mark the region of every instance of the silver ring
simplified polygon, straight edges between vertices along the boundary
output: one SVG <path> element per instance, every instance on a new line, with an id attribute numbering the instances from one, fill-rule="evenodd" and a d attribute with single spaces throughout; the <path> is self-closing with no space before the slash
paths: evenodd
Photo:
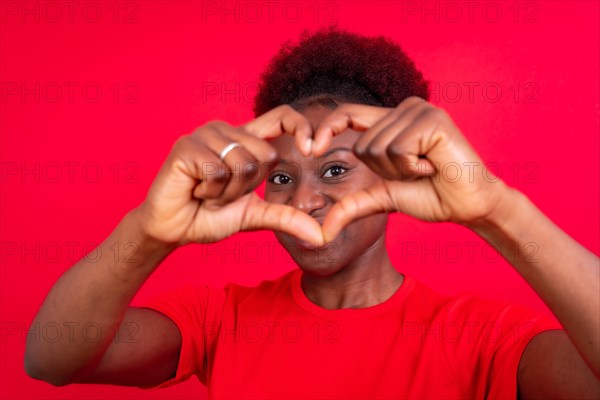
<path id="1" fill-rule="evenodd" d="M 221 152 L 219 155 L 220 159 L 223 160 L 227 154 L 235 148 L 237 147 L 241 147 L 241 145 L 240 144 L 236 142 L 231 142 L 233 143 L 228 144 Z"/>

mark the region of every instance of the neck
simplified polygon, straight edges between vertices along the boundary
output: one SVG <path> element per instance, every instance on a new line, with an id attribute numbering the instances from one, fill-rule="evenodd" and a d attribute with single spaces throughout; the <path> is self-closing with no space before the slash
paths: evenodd
<path id="1" fill-rule="evenodd" d="M 326 309 L 365 308 L 379 304 L 390 298 L 400 286 L 404 277 L 392 265 L 385 247 L 385 235 L 383 235 L 357 259 L 343 267 L 337 272 L 329 276 L 320 276 L 303 273 L 301 281 L 302 288 L 306 296 L 314 303 Z"/>

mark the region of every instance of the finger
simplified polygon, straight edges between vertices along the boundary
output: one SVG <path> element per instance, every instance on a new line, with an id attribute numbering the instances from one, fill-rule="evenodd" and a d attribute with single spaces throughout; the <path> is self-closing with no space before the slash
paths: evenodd
<path id="1" fill-rule="evenodd" d="M 392 140 L 391 136 L 392 132 L 385 134 L 382 132 L 392 122 L 396 120 L 395 115 L 395 110 L 393 110 L 367 130 L 359 138 L 354 145 L 353 150 L 356 156 L 362 161 L 372 170 L 385 179 L 396 179 L 394 165 L 387 157 L 386 149 L 388 142 Z"/>
<path id="2" fill-rule="evenodd" d="M 172 152 L 173 161 L 165 165 L 170 165 L 169 169 L 173 174 L 166 178 L 161 172 L 156 180 L 162 180 L 167 179 L 169 189 L 164 195 L 171 198 L 175 193 L 179 193 L 183 190 L 189 193 L 191 192 L 192 196 L 199 199 L 204 199 L 218 196 L 224 187 L 227 181 L 227 170 L 225 166 L 214 153 L 206 145 L 193 135 L 188 135 L 177 141 Z M 186 199 L 182 198 L 182 201 L 189 202 L 189 198 Z"/>
<path id="3" fill-rule="evenodd" d="M 277 160 L 277 153 L 273 146 L 268 143 L 264 140 L 246 133 L 241 129 L 227 125 L 222 128 L 222 133 L 232 141 L 241 144 L 239 145 L 251 155 L 252 159 L 247 159 L 239 165 L 235 165 L 236 170 L 238 170 L 240 179 L 245 180 L 245 193 L 255 189 L 266 177 L 272 165 Z"/>
<path id="4" fill-rule="evenodd" d="M 394 115 L 396 110 L 393 110 L 381 120 L 376 123 L 372 128 L 370 128 L 358 139 L 353 148 L 355 154 L 366 165 L 380 176 L 386 179 L 397 179 L 397 173 L 395 165 L 388 157 L 387 148 L 389 144 L 401 131 L 399 126 L 395 130 L 394 128 L 402 118 Z"/>
<path id="5" fill-rule="evenodd" d="M 261 163 L 271 163 L 276 161 L 277 157 L 277 152 L 273 146 L 263 139 L 254 136 L 246 133 L 244 131 L 234 127 L 229 126 L 224 129 L 223 133 L 232 140 L 240 144 L 248 151 L 252 154 L 255 159 Z"/>
<path id="6" fill-rule="evenodd" d="M 401 180 L 414 179 L 434 173 L 433 165 L 424 157 L 421 141 L 421 130 L 429 129 L 427 123 L 420 122 L 417 126 L 413 120 L 414 116 L 405 117 L 412 120 L 399 119 L 383 129 L 365 149 L 355 149 L 358 158 L 384 178 L 392 180 Z"/>
<path id="7" fill-rule="evenodd" d="M 433 164 L 427 157 L 432 151 L 437 143 L 435 139 L 435 132 L 439 127 L 435 120 L 430 119 L 430 109 L 425 109 L 398 135 L 391 141 L 386 150 L 389 158 L 398 172 L 399 179 L 404 180 L 413 179 L 434 174 L 436 170 Z"/>
<path id="8" fill-rule="evenodd" d="M 354 220 L 378 213 L 383 212 L 393 212 L 393 202 L 385 185 L 385 180 L 368 188 L 351 194 L 344 197 L 334 204 L 327 214 L 323 223 L 323 235 L 325 243 L 332 241 L 339 233 L 343 229 Z"/>
<path id="9" fill-rule="evenodd" d="M 265 229 L 277 231 L 285 233 L 311 243 L 315 243 L 320 246 L 324 243 L 320 224 L 316 220 L 305 213 L 293 207 L 279 204 L 268 203 L 259 198 L 255 193 L 252 193 L 249 206 L 243 216 L 240 230 L 248 231 Z"/>
<path id="10" fill-rule="evenodd" d="M 405 125 L 416 116 L 425 103 L 423 99 L 416 97 L 410 97 L 405 100 L 396 108 L 392 110 L 379 120 L 371 127 L 366 130 L 357 141 L 354 148 L 356 153 L 358 154 L 365 151 L 369 144 L 386 128 L 398 120 L 406 121 Z"/>
<path id="11" fill-rule="evenodd" d="M 301 114 L 288 105 L 283 105 L 277 107 L 270 111 L 247 123 L 243 127 L 246 131 L 255 136 L 262 139 L 278 137 L 285 133 L 294 135 L 297 147 L 303 155 L 308 156 L 312 145 L 312 128 L 308 120 Z"/>
<path id="12" fill-rule="evenodd" d="M 258 185 L 255 179 L 258 173 L 258 162 L 248 150 L 241 145 L 239 145 L 228 152 L 221 160 L 225 165 L 227 169 L 228 178 L 224 188 L 219 196 L 217 201 L 211 204 L 219 204 L 223 205 L 232 202 L 247 193 L 252 185 Z M 221 127 L 222 131 L 214 135 L 212 139 L 207 145 L 215 154 L 219 154 L 220 159 L 222 151 L 235 142 L 229 137 L 222 135 L 225 128 Z"/>
<path id="13" fill-rule="evenodd" d="M 314 135 L 314 140 L 312 148 L 312 154 L 316 156 L 322 155 L 329 147 L 331 143 L 332 137 L 338 135 L 348 129 L 364 132 L 391 111 L 391 109 L 379 107 L 354 104 L 344 104 L 337 108 L 320 123 Z"/>
<path id="14" fill-rule="evenodd" d="M 353 193 L 341 199 L 333 205 L 326 216 L 322 227 L 325 243 L 331 242 L 343 229 L 353 221 L 371 215 L 384 212 L 401 212 L 422 219 L 431 221 L 434 216 L 443 216 L 447 217 L 447 213 L 439 201 L 439 195 L 433 187 L 430 179 L 422 179 L 411 182 L 391 181 L 382 181 L 364 190 Z"/>
<path id="15" fill-rule="evenodd" d="M 212 161 L 204 162 L 202 167 L 204 170 L 202 174 L 203 178 L 199 182 L 194 188 L 193 193 L 193 197 L 200 199 L 214 199 L 219 197 L 223 191 L 229 179 L 227 168 L 216 156 Z"/>
<path id="16" fill-rule="evenodd" d="M 385 126 L 389 125 L 392 121 L 403 114 L 409 109 L 425 104 L 430 104 L 425 100 L 416 96 L 412 96 L 401 102 L 396 109 L 355 104 L 345 104 L 337 109 L 324 121 L 322 121 L 314 136 L 313 154 L 318 155 L 322 154 L 329 146 L 331 137 L 335 136 L 348 128 L 360 131 L 366 131 L 367 138 L 363 139 L 364 143 L 368 143 L 376 133 Z M 373 135 L 368 135 L 372 128 Z"/>

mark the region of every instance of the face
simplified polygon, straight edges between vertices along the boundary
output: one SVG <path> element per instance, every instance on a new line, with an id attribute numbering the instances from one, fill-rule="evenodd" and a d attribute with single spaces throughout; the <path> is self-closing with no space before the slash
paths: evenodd
<path id="1" fill-rule="evenodd" d="M 348 194 L 364 189 L 382 179 L 353 155 L 352 148 L 361 134 L 350 129 L 333 138 L 330 148 L 320 157 L 305 157 L 297 150 L 292 135 L 284 135 L 270 142 L 278 152 L 278 161 L 268 175 L 265 191 L 265 201 L 292 206 L 310 215 L 322 224 L 326 214 L 336 201 Z M 324 248 L 316 248 L 313 244 L 304 242 L 286 234 L 277 232 L 276 236 L 302 270 L 308 273 L 324 276 L 329 276 L 358 261 L 368 253 L 374 251 L 385 251 L 383 244 L 387 219 L 387 214 L 378 214 L 355 221 L 344 229 L 333 242 Z M 310 121 L 314 130 L 324 117 L 332 111 L 319 105 L 314 105 L 301 112 Z"/>

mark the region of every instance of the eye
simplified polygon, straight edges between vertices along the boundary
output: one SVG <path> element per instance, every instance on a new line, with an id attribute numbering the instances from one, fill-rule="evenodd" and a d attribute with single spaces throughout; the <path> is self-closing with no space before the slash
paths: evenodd
<path id="1" fill-rule="evenodd" d="M 294 181 L 289 177 L 289 176 L 281 174 L 277 174 L 272 176 L 268 180 L 276 185 L 286 185 Z"/>
<path id="2" fill-rule="evenodd" d="M 324 178 L 332 178 L 337 177 L 343 174 L 347 171 L 347 169 L 343 167 L 338 165 L 334 165 L 326 170 L 326 171 L 323 175 Z"/>

